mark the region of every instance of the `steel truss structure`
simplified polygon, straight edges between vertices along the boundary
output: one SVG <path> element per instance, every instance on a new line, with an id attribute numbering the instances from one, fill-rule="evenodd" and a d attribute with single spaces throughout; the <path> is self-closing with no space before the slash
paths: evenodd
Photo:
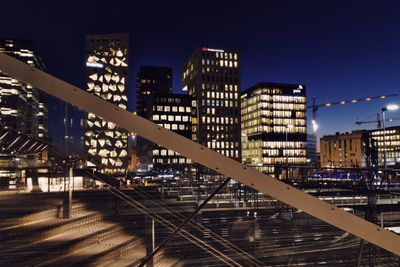
<path id="1" fill-rule="evenodd" d="M 45 92 L 86 111 L 91 112 L 126 129 L 139 135 L 159 145 L 172 150 L 226 176 L 236 180 L 306 213 L 393 253 L 400 256 L 400 236 L 354 215 L 305 193 L 272 177 L 259 172 L 252 168 L 244 165 L 215 151 L 161 127 L 156 124 L 112 104 L 48 74 L 0 52 L 0 70 L 14 78 L 27 83 Z"/>

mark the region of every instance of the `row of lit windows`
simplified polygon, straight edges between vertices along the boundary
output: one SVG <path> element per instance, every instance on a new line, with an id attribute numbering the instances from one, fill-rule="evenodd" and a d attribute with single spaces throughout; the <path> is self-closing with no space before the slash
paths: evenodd
<path id="1" fill-rule="evenodd" d="M 302 96 L 292 96 L 278 95 L 274 95 L 272 96 L 272 100 L 273 102 L 290 103 L 306 103 L 306 97 Z"/>
<path id="2" fill-rule="evenodd" d="M 305 126 L 306 124 L 306 120 L 304 119 L 281 119 L 261 118 L 255 118 L 257 119 L 247 120 L 242 120 L 242 129 L 247 129 L 245 128 L 260 125 L 268 125 L 272 124 L 279 125 L 288 125 L 301 126 Z"/>
<path id="3" fill-rule="evenodd" d="M 384 143 L 385 143 L 386 149 L 397 149 L 400 144 L 400 141 L 385 141 L 387 142 L 379 142 L 377 143 L 378 149 L 379 150 L 383 150 L 384 148 Z"/>
<path id="4" fill-rule="evenodd" d="M 274 103 L 272 102 L 281 103 L 306 103 L 306 98 L 302 96 L 296 96 L 276 95 L 260 95 L 242 101 L 242 106 L 244 107 L 260 103 L 267 103 L 269 102 Z"/>
<path id="5" fill-rule="evenodd" d="M 202 119 L 202 123 L 214 123 L 227 124 L 231 124 L 238 123 L 239 120 L 236 116 L 235 118 L 231 117 L 213 117 L 203 116 Z M 215 113 L 206 112 L 209 114 L 213 114 Z"/>
<path id="6" fill-rule="evenodd" d="M 267 94 L 278 95 L 282 94 L 282 89 L 280 88 L 260 88 L 252 92 L 253 95 L 262 95 Z"/>
<path id="7" fill-rule="evenodd" d="M 233 139 L 233 135 L 231 134 L 221 133 L 217 132 L 219 133 L 212 133 L 214 134 L 208 133 L 206 135 L 207 140 L 213 139 L 218 140 L 222 140 L 231 139 L 229 140 Z M 237 145 L 237 142 L 236 143 Z"/>
<path id="8" fill-rule="evenodd" d="M 202 83 L 201 86 L 202 89 L 221 90 L 219 91 L 223 90 L 222 89 L 227 92 L 229 91 L 234 92 L 238 92 L 238 85 L 232 84 L 224 84 L 223 86 L 221 85 L 216 84 Z"/>
<path id="9" fill-rule="evenodd" d="M 217 67 L 202 67 L 201 69 L 201 73 L 203 74 L 207 74 L 208 76 L 213 75 L 217 75 L 215 76 L 214 76 L 216 81 L 219 81 L 228 80 L 223 78 L 227 78 L 230 76 L 234 77 L 239 75 L 239 70 L 236 68 L 231 68 L 229 69 Z"/>
<path id="10" fill-rule="evenodd" d="M 221 60 L 206 59 L 202 59 L 202 65 L 211 65 L 223 67 L 238 67 L 238 61 L 234 60 L 227 60 L 219 59 Z M 209 68 L 208 66 L 207 68 Z"/>
<path id="11" fill-rule="evenodd" d="M 237 107 L 239 106 L 237 101 L 221 100 L 204 100 L 203 98 L 202 102 L 202 106 L 217 107 Z"/>
<path id="12" fill-rule="evenodd" d="M 218 92 L 210 91 L 206 91 L 208 92 L 203 92 L 202 95 L 204 97 L 210 98 L 225 99 L 238 99 L 238 93 Z"/>
<path id="13" fill-rule="evenodd" d="M 213 148 L 232 149 L 236 148 L 240 145 L 239 144 L 238 142 L 224 142 L 218 141 L 212 140 L 214 141 L 208 141 L 207 143 L 207 147 L 211 148 L 215 149 Z"/>
<path id="14" fill-rule="evenodd" d="M 189 159 L 185 159 L 187 158 L 178 157 L 180 158 L 153 158 L 153 163 L 160 164 L 190 164 L 193 162 Z"/>
<path id="15" fill-rule="evenodd" d="M 283 109 L 288 111 L 287 105 L 279 105 L 282 103 L 277 103 L 273 104 L 262 102 L 258 102 L 257 104 L 245 106 L 241 105 L 242 113 L 245 114 L 260 110 L 264 110 L 268 111 L 272 109 L 272 110 L 279 111 Z M 305 111 L 305 106 L 303 105 L 294 105 L 293 107 L 289 109 L 289 112 L 298 111 Z"/>
<path id="16" fill-rule="evenodd" d="M 152 116 L 152 120 L 156 122 L 161 120 L 162 121 L 179 122 L 181 121 L 186 122 L 190 121 L 190 117 L 186 115 L 185 116 L 179 115 L 158 115 L 156 114 Z"/>
<path id="17" fill-rule="evenodd" d="M 371 135 L 375 136 L 378 135 L 382 135 L 382 136 L 384 135 L 384 131 L 382 130 L 380 131 L 373 131 L 372 130 Z M 385 135 L 387 136 L 391 134 L 395 134 L 397 130 L 385 130 Z"/>
<path id="18" fill-rule="evenodd" d="M 290 110 L 304 110 L 306 109 L 306 105 L 302 104 L 283 103 L 282 103 L 273 103 L 272 106 L 273 109 Z"/>
<path id="19" fill-rule="evenodd" d="M 154 149 L 152 152 L 153 156 L 160 156 L 158 155 L 165 156 L 174 156 L 179 155 L 179 154 L 172 150 L 162 149 Z"/>
<path id="20" fill-rule="evenodd" d="M 281 155 L 286 156 L 306 156 L 307 153 L 305 149 L 264 149 L 266 150 L 262 150 L 263 155 L 266 156 L 277 156 Z"/>
<path id="21" fill-rule="evenodd" d="M 278 115 L 279 110 L 280 111 L 287 111 L 289 116 L 292 116 L 292 112 L 299 111 L 305 111 L 306 107 L 305 105 L 301 104 L 277 104 L 257 103 L 259 104 L 249 106 L 242 108 L 242 114 L 245 115 L 256 111 L 265 110 L 265 114 L 266 114 L 270 113 L 272 108 Z"/>
<path id="22" fill-rule="evenodd" d="M 250 127 L 243 129 L 242 130 L 243 134 L 249 135 L 257 133 L 287 133 L 285 132 L 292 133 L 306 133 L 306 127 L 298 126 L 288 128 L 285 126 L 252 126 L 254 127 Z"/>
<path id="23" fill-rule="evenodd" d="M 185 130 L 189 131 L 190 130 L 190 126 L 186 124 L 178 124 L 172 123 L 174 124 L 164 123 L 165 124 L 160 123 L 157 125 L 159 125 L 165 128 L 165 129 L 174 130 L 174 131 L 177 130 L 181 130 L 181 131 Z"/>
<path id="24" fill-rule="evenodd" d="M 262 117 L 283 118 L 294 118 L 292 117 L 299 118 L 305 118 L 306 116 L 306 112 L 304 111 L 289 111 L 273 110 L 275 111 L 267 110 L 255 110 L 251 112 L 250 113 L 245 110 L 242 109 L 241 113 L 242 117 L 242 120 L 246 120 L 251 119 Z"/>
<path id="25" fill-rule="evenodd" d="M 227 126 L 215 125 L 217 126 L 211 125 L 206 125 L 207 132 L 208 131 L 216 132 L 214 131 L 228 132 L 233 131 L 234 126 Z"/>
<path id="26" fill-rule="evenodd" d="M 387 140 L 385 141 L 390 140 L 400 140 L 400 135 L 396 135 L 398 134 L 394 135 L 386 135 L 385 138 L 382 134 L 382 136 L 375 136 L 374 135 L 373 140 L 380 141 Z"/>
<path id="27" fill-rule="evenodd" d="M 217 148 L 215 144 L 218 142 L 208 142 L 207 147 L 214 149 L 219 153 L 225 155 L 229 157 L 234 157 L 238 158 L 239 156 L 239 150 L 235 149 L 229 149 Z"/>
<path id="28" fill-rule="evenodd" d="M 238 56 L 237 57 L 237 53 L 223 52 L 215 52 L 215 54 L 216 58 L 227 59 L 232 59 L 237 60 Z"/>
<path id="29" fill-rule="evenodd" d="M 177 106 L 161 106 L 157 105 L 159 106 L 153 107 L 153 110 L 160 112 L 181 112 L 181 113 L 185 112 L 190 113 L 191 111 L 191 107 Z"/>
<path id="30" fill-rule="evenodd" d="M 246 149 L 257 149 L 264 148 L 268 149 L 279 148 L 298 148 L 296 149 L 302 148 L 306 148 L 306 142 L 294 141 L 287 141 L 289 142 L 283 141 L 265 141 L 257 140 L 259 141 L 254 141 L 246 142 L 248 141 L 243 142 L 243 148 Z"/>
<path id="31" fill-rule="evenodd" d="M 306 156 L 292 157 L 291 156 L 287 157 L 252 157 L 248 158 L 243 155 L 243 163 L 252 165 L 252 164 L 256 165 L 257 164 L 279 164 L 283 165 L 287 163 L 293 165 L 299 165 L 306 164 L 307 162 L 307 158 Z M 261 167 L 263 166 L 259 166 L 257 167 Z"/>

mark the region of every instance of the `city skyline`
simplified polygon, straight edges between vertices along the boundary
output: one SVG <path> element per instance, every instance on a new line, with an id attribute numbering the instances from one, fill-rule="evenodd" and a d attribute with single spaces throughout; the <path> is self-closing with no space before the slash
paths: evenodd
<path id="1" fill-rule="evenodd" d="M 95 1 L 6 1 L 2 6 L 0 36 L 0 194 L 0 208 L 3 220 L 0 227 L 0 266 L 50 265 L 165 266 L 385 266 L 400 263 L 400 92 L 396 89 L 400 81 L 398 73 L 400 58 L 400 1 L 390 0 L 380 3 L 371 0 L 301 1 L 288 0 L 216 1 Z"/>
<path id="2" fill-rule="evenodd" d="M 5 24 L 0 34 L 5 37 L 34 40 L 51 73 L 84 89 L 84 36 L 88 34 L 97 34 L 109 32 L 129 32 L 132 36 L 130 62 L 130 73 L 136 73 L 140 65 L 169 66 L 173 68 L 173 87 L 175 92 L 180 90 L 180 70 L 186 57 L 193 52 L 195 48 L 203 46 L 239 50 L 242 61 L 242 90 L 260 81 L 307 84 L 309 99 L 316 95 L 322 102 L 395 93 L 398 82 L 396 62 L 400 61 L 397 49 L 400 39 L 396 29 L 399 23 L 396 18 L 400 11 L 399 4 L 393 0 L 378 5 L 373 2 L 343 1 L 328 3 L 319 3 L 315 1 L 304 3 L 253 2 L 253 6 L 228 5 L 223 1 L 217 3 L 205 2 L 190 13 L 190 4 L 177 1 L 170 3 L 159 2 L 132 4 L 125 10 L 117 12 L 119 19 L 111 22 L 97 18 L 95 12 L 105 11 L 105 5 L 98 4 L 92 7 L 90 2 L 75 4 L 61 4 L 59 17 L 45 12 L 46 8 L 54 8 L 53 3 L 43 8 L 37 5 L 31 9 L 29 3 L 5 3 L 10 11 L 5 16 Z M 398 102 L 398 98 L 389 100 L 322 109 L 319 113 L 320 136 L 333 133 L 373 127 L 373 125 L 355 126 L 354 121 L 371 118 L 383 106 L 391 102 Z M 129 110 L 134 108 L 135 90 L 130 90 Z M 150 21 L 142 19 L 150 12 L 154 12 L 154 19 Z M 76 21 L 62 20 L 75 13 Z M 25 10 L 37 10 L 35 19 Z M 130 80 L 130 88 L 134 87 L 134 81 Z M 191 27 L 185 25 L 185 21 L 190 22 Z M 14 23 L 16 18 L 23 23 Z M 41 31 L 32 31 L 40 26 Z M 346 115 L 346 121 L 339 118 Z M 143 10 L 142 14 L 133 10 Z M 17 16 L 14 9 L 21 13 Z M 131 12 L 136 16 L 127 16 Z M 51 25 L 46 21 L 52 21 Z"/>

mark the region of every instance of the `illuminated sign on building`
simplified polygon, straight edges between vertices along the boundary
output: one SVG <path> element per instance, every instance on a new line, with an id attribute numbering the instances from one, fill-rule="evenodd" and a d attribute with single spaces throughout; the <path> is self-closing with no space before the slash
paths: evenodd
<path id="1" fill-rule="evenodd" d="M 224 52 L 224 50 L 219 49 L 215 49 L 203 47 L 202 50 L 202 51 L 217 52 Z"/>
<path id="2" fill-rule="evenodd" d="M 104 66 L 103 64 L 96 62 L 86 62 L 86 66 L 88 67 L 99 68 L 103 68 Z"/>

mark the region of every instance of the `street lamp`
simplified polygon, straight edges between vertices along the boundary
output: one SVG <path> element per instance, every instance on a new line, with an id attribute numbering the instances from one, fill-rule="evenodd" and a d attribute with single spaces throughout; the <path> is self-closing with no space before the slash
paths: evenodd
<path id="1" fill-rule="evenodd" d="M 387 111 L 393 111 L 398 109 L 399 107 L 398 105 L 394 104 L 390 104 L 385 107 L 383 107 L 381 111 L 382 111 L 382 117 L 383 135 L 383 151 L 384 165 L 384 169 L 385 171 L 387 166 L 386 155 L 386 135 L 385 124 L 386 116 L 385 116 Z"/>
<path id="2" fill-rule="evenodd" d="M 286 144 L 285 142 L 286 152 L 286 179 L 288 179 L 288 155 L 289 157 L 288 148 L 288 135 L 289 129 L 294 127 L 294 125 L 289 124 L 285 126 L 285 138 Z"/>

